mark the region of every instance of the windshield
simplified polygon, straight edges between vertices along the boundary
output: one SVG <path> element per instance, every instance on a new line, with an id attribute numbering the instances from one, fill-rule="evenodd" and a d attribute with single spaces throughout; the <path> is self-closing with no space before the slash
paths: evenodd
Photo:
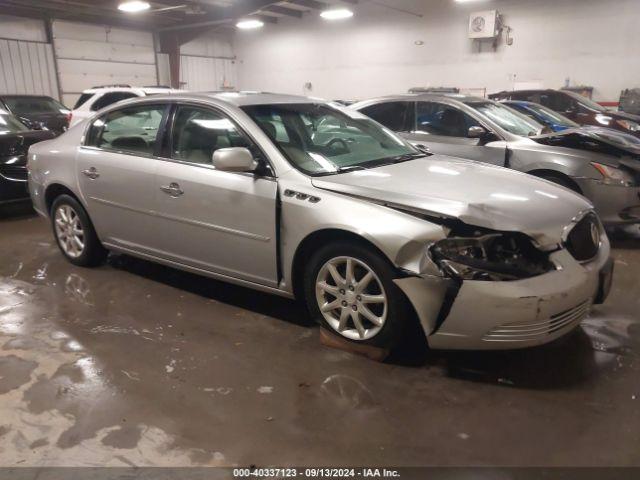
<path id="1" fill-rule="evenodd" d="M 310 175 L 325 175 L 345 172 L 350 170 L 373 167 L 425 156 L 389 130 L 357 112 L 349 112 L 324 104 L 279 104 L 269 105 L 246 106 L 242 108 L 271 139 L 293 166 Z"/>
<path id="2" fill-rule="evenodd" d="M 548 108 L 538 104 L 533 103 L 529 103 L 523 108 L 530 110 L 545 122 L 549 124 L 561 126 L 569 128 L 578 128 L 581 126 L 568 118 Z M 506 105 L 512 106 L 510 103 Z"/>
<path id="3" fill-rule="evenodd" d="M 69 112 L 67 108 L 52 98 L 48 97 L 18 96 L 13 96 L 11 97 L 5 97 L 4 101 L 8 108 L 14 113 L 22 115 L 27 114 L 54 113 L 61 113 L 65 114 Z"/>
<path id="4" fill-rule="evenodd" d="M 586 97 L 575 92 L 569 91 L 563 91 L 568 95 L 574 98 L 580 104 L 589 109 L 594 110 L 600 112 L 607 112 L 608 110 L 604 107 Z"/>
<path id="5" fill-rule="evenodd" d="M 503 129 L 513 134 L 521 136 L 530 136 L 535 135 L 543 129 L 542 125 L 512 109 L 498 103 L 485 101 L 487 102 L 467 102 L 466 104 L 480 113 L 484 115 Z"/>
<path id="6" fill-rule="evenodd" d="M 16 118 L 13 116 L 2 110 L 0 110 L 0 135 L 23 132 L 30 130 Z"/>

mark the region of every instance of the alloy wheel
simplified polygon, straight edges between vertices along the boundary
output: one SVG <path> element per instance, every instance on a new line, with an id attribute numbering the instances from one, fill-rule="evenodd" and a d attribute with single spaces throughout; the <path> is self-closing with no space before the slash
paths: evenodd
<path id="1" fill-rule="evenodd" d="M 329 326 L 339 334 L 351 340 L 361 341 L 373 338 L 381 331 L 387 318 L 388 304 L 387 296 L 381 281 L 372 269 L 363 262 L 353 257 L 338 257 L 329 260 L 323 265 L 318 274 L 316 281 L 316 297 L 320 311 Z"/>
<path id="2" fill-rule="evenodd" d="M 72 258 L 77 258 L 81 256 L 85 247 L 85 233 L 79 217 L 77 213 L 70 205 L 62 204 L 56 209 L 55 216 L 55 230 L 60 245 L 65 254 Z"/>

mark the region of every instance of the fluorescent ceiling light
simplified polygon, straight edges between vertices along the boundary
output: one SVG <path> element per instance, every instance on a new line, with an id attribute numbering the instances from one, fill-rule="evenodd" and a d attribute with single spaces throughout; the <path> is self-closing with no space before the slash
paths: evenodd
<path id="1" fill-rule="evenodd" d="M 264 26 L 264 24 L 262 21 L 255 19 L 251 19 L 247 20 L 242 20 L 240 21 L 236 24 L 237 28 L 242 29 L 253 29 L 260 28 Z"/>
<path id="2" fill-rule="evenodd" d="M 345 8 L 341 8 L 337 9 L 333 9 L 322 11 L 320 14 L 321 17 L 328 20 L 336 20 L 349 18 L 353 17 L 354 13 L 350 10 Z"/>
<path id="3" fill-rule="evenodd" d="M 123 2 L 118 5 L 118 9 L 124 12 L 131 13 L 135 13 L 147 10 L 150 8 L 150 4 L 148 2 L 136 0 L 127 1 Z"/>

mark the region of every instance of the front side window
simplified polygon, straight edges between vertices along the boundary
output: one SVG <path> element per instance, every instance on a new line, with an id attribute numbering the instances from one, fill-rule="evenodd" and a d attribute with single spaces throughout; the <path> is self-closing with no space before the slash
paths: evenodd
<path id="1" fill-rule="evenodd" d="M 501 104 L 487 101 L 466 102 L 467 105 L 486 117 L 505 130 L 513 134 L 521 136 L 528 136 L 535 135 L 543 129 L 543 126 L 531 119 Z"/>
<path id="2" fill-rule="evenodd" d="M 434 102 L 419 102 L 417 108 L 417 131 L 420 132 L 434 135 L 454 137 L 468 137 L 469 128 L 480 125 L 477 121 L 463 111 L 451 106 Z"/>
<path id="3" fill-rule="evenodd" d="M 108 106 L 120 101 L 127 99 L 135 98 L 139 96 L 131 92 L 109 92 L 111 93 L 106 93 L 101 97 L 95 101 L 95 103 L 91 107 L 91 111 L 97 111 Z"/>
<path id="4" fill-rule="evenodd" d="M 158 133 L 166 106 L 150 105 L 144 105 L 113 111 L 93 122 L 88 135 L 86 145 L 93 146 L 104 149 L 146 155 L 153 155 L 156 147 Z"/>
<path id="5" fill-rule="evenodd" d="M 413 102 L 386 102 L 362 108 L 361 112 L 393 131 L 398 132 L 409 131 L 412 129 L 413 117 Z"/>
<path id="6" fill-rule="evenodd" d="M 424 156 L 390 130 L 381 126 L 360 113 L 343 110 L 324 104 L 279 104 L 269 105 L 246 106 L 242 108 L 274 143 L 293 166 L 310 175 L 325 175 L 339 173 L 355 169 L 369 168 Z"/>
<path id="7" fill-rule="evenodd" d="M 212 164 L 213 153 L 218 149 L 234 147 L 243 147 L 249 149 L 255 157 L 259 157 L 259 152 L 252 142 L 241 132 L 231 120 L 220 113 L 206 108 L 187 106 L 179 106 L 176 112 L 172 131 L 171 156 L 175 159 L 200 164 Z"/>

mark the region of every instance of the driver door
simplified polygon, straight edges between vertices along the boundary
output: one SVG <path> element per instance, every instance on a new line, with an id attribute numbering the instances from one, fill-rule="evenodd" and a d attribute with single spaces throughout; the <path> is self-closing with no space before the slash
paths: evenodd
<path id="1" fill-rule="evenodd" d="M 500 166 L 505 166 L 506 150 L 506 144 L 502 141 L 491 141 L 485 144 L 481 138 L 469 138 L 469 128 L 483 126 L 471 116 L 454 106 L 436 102 L 417 102 L 415 128 L 410 132 L 400 134 L 413 143 L 427 146 L 432 153 L 447 155 L 473 160 Z"/>
<path id="2" fill-rule="evenodd" d="M 263 285 L 277 287 L 277 266 L 276 207 L 277 185 L 275 178 L 254 173 L 218 171 L 212 164 L 212 155 L 217 149 L 233 147 L 247 147 L 260 163 L 265 161 L 260 151 L 232 120 L 221 112 L 205 107 L 190 105 L 178 105 L 173 116 L 173 123 L 169 131 L 169 149 L 164 154 L 167 158 L 159 161 L 155 187 L 157 212 L 160 222 L 161 255 L 174 262 Z"/>

